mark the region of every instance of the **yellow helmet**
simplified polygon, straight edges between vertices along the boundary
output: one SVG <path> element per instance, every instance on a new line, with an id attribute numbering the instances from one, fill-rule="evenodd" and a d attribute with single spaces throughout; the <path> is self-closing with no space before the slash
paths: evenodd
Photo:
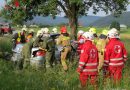
<path id="1" fill-rule="evenodd" d="M 108 33 L 108 30 L 104 29 L 101 34 L 106 35 L 107 37 Z"/>
<path id="2" fill-rule="evenodd" d="M 96 28 L 90 28 L 89 31 L 90 32 L 94 34 L 96 33 Z"/>

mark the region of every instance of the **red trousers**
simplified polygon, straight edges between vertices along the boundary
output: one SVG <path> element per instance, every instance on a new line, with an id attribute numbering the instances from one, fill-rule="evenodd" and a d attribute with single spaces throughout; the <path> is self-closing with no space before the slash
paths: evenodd
<path id="1" fill-rule="evenodd" d="M 110 77 L 115 81 L 113 82 L 117 81 L 120 81 L 122 77 L 122 73 L 123 67 L 109 67 L 109 69 Z"/>
<path id="2" fill-rule="evenodd" d="M 97 75 L 86 75 L 83 73 L 81 73 L 79 77 L 80 81 L 82 87 L 85 87 L 87 82 L 88 82 L 88 79 L 90 79 L 90 83 L 93 85 L 96 85 L 97 83 L 96 84 L 97 80 Z"/>

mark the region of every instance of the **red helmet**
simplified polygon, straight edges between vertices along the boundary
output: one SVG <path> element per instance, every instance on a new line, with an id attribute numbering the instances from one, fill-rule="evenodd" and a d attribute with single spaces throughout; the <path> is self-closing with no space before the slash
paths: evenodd
<path id="1" fill-rule="evenodd" d="M 67 33 L 67 29 L 66 26 L 62 26 L 60 30 L 62 34 L 63 33 Z"/>

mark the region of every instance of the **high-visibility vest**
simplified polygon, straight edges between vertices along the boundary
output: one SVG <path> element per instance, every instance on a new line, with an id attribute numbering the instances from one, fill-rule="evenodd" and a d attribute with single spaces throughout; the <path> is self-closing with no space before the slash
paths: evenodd
<path id="1" fill-rule="evenodd" d="M 16 41 L 17 44 L 20 43 L 21 39 L 21 34 L 22 33 L 18 32 L 18 37 Z"/>

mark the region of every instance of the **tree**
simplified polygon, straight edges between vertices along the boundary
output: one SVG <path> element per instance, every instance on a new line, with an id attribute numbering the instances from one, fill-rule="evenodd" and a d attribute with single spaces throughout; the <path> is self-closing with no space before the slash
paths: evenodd
<path id="1" fill-rule="evenodd" d="M 120 31 L 120 23 L 116 21 L 113 21 L 110 26 L 110 29 L 115 28 Z"/>
<path id="2" fill-rule="evenodd" d="M 76 36 L 78 24 L 78 17 L 82 16 L 83 15 L 87 15 L 87 13 L 91 7 L 93 9 L 93 13 L 95 14 L 100 10 L 107 12 L 105 13 L 111 12 L 115 14 L 113 15 L 118 15 L 122 13 L 122 11 L 126 10 L 126 7 L 128 3 L 128 0 L 13 0 L 10 2 L 19 1 L 20 5 L 19 3 L 16 8 L 23 8 L 25 5 L 25 12 L 26 12 L 22 19 L 26 20 L 31 19 L 36 15 L 42 15 L 44 16 L 51 15 L 54 19 L 56 15 L 62 13 L 60 12 L 64 12 L 66 16 L 69 20 L 69 26 L 70 24 L 72 38 L 75 38 Z M 19 14 L 21 11 L 20 9 L 20 11 Z"/>

